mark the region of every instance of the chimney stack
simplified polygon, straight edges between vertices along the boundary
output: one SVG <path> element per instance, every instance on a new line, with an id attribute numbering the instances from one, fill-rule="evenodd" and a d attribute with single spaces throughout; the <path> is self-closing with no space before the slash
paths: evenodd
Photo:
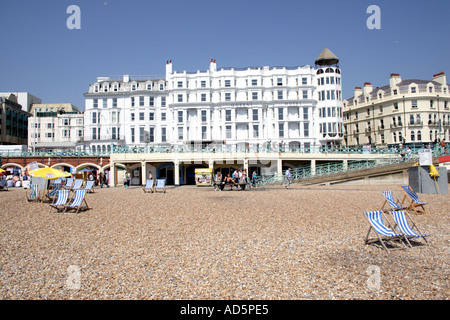
<path id="1" fill-rule="evenodd" d="M 363 89 L 364 95 L 366 95 L 370 94 L 373 90 L 373 86 L 369 82 L 365 82 L 364 85 Z"/>

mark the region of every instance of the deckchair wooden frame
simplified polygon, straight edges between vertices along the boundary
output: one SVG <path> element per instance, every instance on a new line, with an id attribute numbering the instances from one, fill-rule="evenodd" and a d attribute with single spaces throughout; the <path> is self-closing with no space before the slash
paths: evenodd
<path id="1" fill-rule="evenodd" d="M 411 197 L 411 195 L 405 190 L 406 186 L 410 191 L 416 195 L 417 195 L 412 188 L 408 185 L 401 185 L 402 189 L 404 193 L 404 196 L 401 202 L 402 207 L 403 206 L 405 202 L 406 199 L 407 203 L 407 210 L 411 210 L 415 212 L 415 214 L 419 215 L 420 214 L 426 214 L 427 212 L 424 206 L 427 203 L 417 200 L 420 202 L 413 201 L 415 200 Z M 422 208 L 422 211 L 415 209 L 419 207 Z M 418 199 L 418 195 L 417 198 Z"/>
<path id="2" fill-rule="evenodd" d="M 87 191 L 83 189 L 78 189 L 80 190 L 75 190 L 74 196 L 69 203 L 65 205 L 64 213 L 65 212 L 72 210 L 76 210 L 75 214 L 76 212 L 77 214 L 80 210 L 82 211 L 86 211 L 90 209 L 87 203 L 86 198 Z M 78 197 L 82 197 L 81 199 Z M 85 204 L 83 207 L 83 203 Z M 74 204 L 77 203 L 79 204 Z"/>
<path id="3" fill-rule="evenodd" d="M 392 250 L 406 249 L 407 248 L 406 244 L 402 240 L 406 239 L 403 234 L 395 232 L 387 219 L 384 215 L 383 210 L 376 210 L 378 211 L 366 212 L 365 216 L 369 223 L 369 229 L 365 238 L 365 245 L 376 243 L 381 243 L 382 247 L 388 252 Z M 381 216 L 380 217 L 381 221 L 379 221 L 380 226 L 385 228 L 387 232 L 388 231 L 392 233 L 392 235 L 384 235 L 379 233 L 376 229 L 374 225 L 373 226 L 374 221 L 367 216 L 371 213 L 377 214 Z M 390 248 L 386 245 L 398 240 L 403 244 L 403 247 L 393 246 Z M 375 234 L 376 238 L 369 239 L 369 236 L 372 230 Z M 387 227 L 384 223 L 385 220 L 388 224 Z"/>

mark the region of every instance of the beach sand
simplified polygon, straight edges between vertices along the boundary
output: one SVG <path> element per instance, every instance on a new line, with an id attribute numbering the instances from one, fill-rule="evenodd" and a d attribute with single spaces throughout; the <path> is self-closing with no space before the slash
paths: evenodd
<path id="1" fill-rule="evenodd" d="M 428 246 L 416 245 L 409 249 L 387 252 L 377 245 L 365 245 L 364 240 L 369 226 L 363 212 L 381 209 L 384 199 L 381 190 L 392 190 L 397 197 L 404 196 L 399 185 L 360 186 L 319 186 L 303 187 L 293 184 L 291 189 L 275 186 L 246 191 L 230 191 L 216 192 L 210 187 L 167 187 L 167 193 L 145 194 L 140 187 L 97 188 L 86 198 L 91 210 L 77 214 L 49 212 L 49 203 L 27 203 L 25 194 L 30 191 L 19 188 L 0 193 L 1 208 L 0 213 L 0 299 L 245 299 L 448 299 L 450 295 L 449 277 L 450 245 L 449 195 L 419 194 L 421 200 L 427 202 L 428 214 L 411 215 L 423 233 L 430 234 Z"/>

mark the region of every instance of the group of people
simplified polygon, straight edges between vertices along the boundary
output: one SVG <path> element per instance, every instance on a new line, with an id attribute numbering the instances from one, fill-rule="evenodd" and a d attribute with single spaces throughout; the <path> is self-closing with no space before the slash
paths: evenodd
<path id="1" fill-rule="evenodd" d="M 256 187 L 257 172 L 253 170 L 251 177 L 249 177 L 246 169 L 241 170 L 237 169 L 231 173 L 231 176 L 229 172 L 225 177 L 219 170 L 215 176 L 214 183 L 215 191 L 223 191 L 226 184 L 230 185 L 230 191 L 234 187 L 238 188 L 243 185 L 245 186 L 250 181 L 247 179 L 251 178 L 253 188 Z"/>

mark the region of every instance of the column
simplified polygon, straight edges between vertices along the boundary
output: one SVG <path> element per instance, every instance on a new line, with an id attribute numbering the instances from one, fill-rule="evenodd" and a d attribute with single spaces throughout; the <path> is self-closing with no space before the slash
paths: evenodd
<path id="1" fill-rule="evenodd" d="M 316 160 L 314 159 L 312 160 L 311 161 L 311 175 L 313 175 L 314 176 L 316 172 Z"/>
<path id="2" fill-rule="evenodd" d="M 174 184 L 177 186 L 181 185 L 180 184 L 180 173 L 179 175 L 180 162 L 178 161 L 174 161 L 174 181 L 175 179 Z"/>
<path id="3" fill-rule="evenodd" d="M 146 168 L 146 162 L 142 161 L 144 162 L 141 162 L 141 181 L 143 186 L 145 186 L 147 177 Z"/>
<path id="4" fill-rule="evenodd" d="M 116 185 L 116 167 L 114 162 L 110 162 L 110 166 L 109 181 L 109 185 L 113 187 L 117 186 Z"/>

